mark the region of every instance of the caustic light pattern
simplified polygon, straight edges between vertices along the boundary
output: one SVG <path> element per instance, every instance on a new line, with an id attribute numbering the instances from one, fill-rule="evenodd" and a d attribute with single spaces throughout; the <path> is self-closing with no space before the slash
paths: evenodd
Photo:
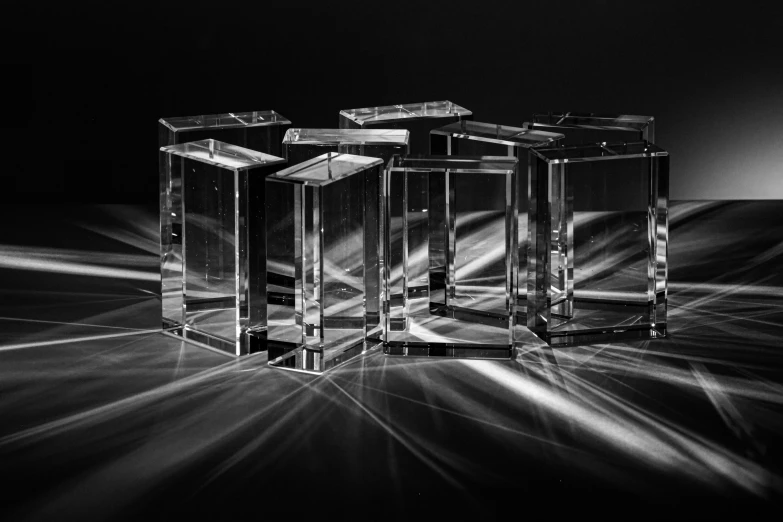
<path id="1" fill-rule="evenodd" d="M 562 492 L 561 482 L 612 488 L 614 497 L 672 504 L 695 498 L 705 513 L 741 502 L 763 505 L 783 492 L 779 467 L 783 432 L 783 359 L 778 342 L 783 334 L 783 245 L 777 232 L 783 225 L 783 205 L 779 202 L 681 202 L 670 205 L 671 258 L 667 339 L 555 348 L 532 342 L 520 353 L 519 362 L 387 358 L 374 349 L 321 376 L 270 369 L 265 352 L 239 359 L 196 347 L 160 331 L 156 275 L 159 269 L 156 215 L 135 207 L 86 208 L 69 220 L 56 215 L 22 224 L 25 242 L 11 229 L 0 235 L 0 396 L 0 459 L 11 480 L 1 509 L 8 519 L 89 516 L 102 519 L 159 514 L 166 509 L 197 513 L 213 499 L 257 497 L 258 490 L 285 492 L 279 484 L 293 484 L 312 472 L 352 491 L 382 491 L 391 511 L 403 510 L 410 492 L 446 491 L 461 515 L 478 517 L 483 492 L 522 483 Z M 44 237 L 56 239 L 49 246 L 34 243 Z M 186 506 L 173 499 L 190 498 Z"/>

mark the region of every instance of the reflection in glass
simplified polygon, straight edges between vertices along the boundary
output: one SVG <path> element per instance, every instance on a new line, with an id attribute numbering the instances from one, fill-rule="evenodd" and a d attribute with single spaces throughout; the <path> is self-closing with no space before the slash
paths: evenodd
<path id="1" fill-rule="evenodd" d="M 528 328 L 552 345 L 605 341 L 621 337 L 656 338 L 666 335 L 668 222 L 668 184 L 669 158 L 667 152 L 647 141 L 624 144 L 602 144 L 538 150 L 531 149 L 530 188 L 530 214 L 531 240 L 528 275 Z"/>
<path id="2" fill-rule="evenodd" d="M 408 151 L 409 131 L 402 129 L 308 129 L 292 128 L 287 131 L 283 139 L 283 151 L 290 165 L 294 165 L 329 152 L 380 158 L 386 164 L 394 154 L 406 155 Z"/>
<path id="3" fill-rule="evenodd" d="M 266 266 L 263 203 L 264 177 L 282 167 L 284 159 L 212 140 L 205 140 L 161 148 L 161 159 L 182 183 L 182 274 L 177 286 L 171 280 L 171 292 L 179 290 L 178 300 L 183 304 L 176 314 L 170 309 L 171 316 L 182 326 L 175 332 L 187 339 L 202 343 L 236 355 L 247 353 L 251 350 L 246 334 L 264 329 L 266 299 L 264 291 Z"/>
<path id="4" fill-rule="evenodd" d="M 166 118 L 160 119 L 158 123 L 159 148 L 183 143 L 212 139 L 271 155 L 281 157 L 281 139 L 291 122 L 273 110 Z M 162 303 L 162 328 L 181 327 L 182 294 L 181 290 L 182 270 L 182 180 L 178 171 L 172 168 L 167 156 L 160 156 L 159 173 Z"/>
<path id="5" fill-rule="evenodd" d="M 492 234 L 503 229 L 505 199 L 508 194 L 506 185 L 496 176 L 477 176 L 461 176 L 449 185 L 448 194 L 442 177 L 430 176 L 430 199 L 450 198 L 456 212 L 461 215 L 459 231 L 463 239 L 457 243 L 458 251 L 455 260 L 457 293 L 475 299 L 478 307 L 501 309 L 503 294 L 499 294 L 497 283 L 504 278 L 503 244 Z M 431 150 L 436 154 L 463 156 L 514 156 L 519 162 L 516 182 L 518 266 L 517 283 L 519 288 L 525 289 L 527 276 L 528 224 L 528 149 L 556 146 L 563 140 L 563 134 L 463 120 L 431 131 Z M 442 205 L 431 205 L 429 216 L 431 231 L 429 244 L 431 271 L 444 266 L 444 242 L 437 239 L 445 236 L 434 233 L 445 217 L 436 214 L 436 209 L 446 207 Z M 519 292 L 517 307 L 518 320 L 526 324 L 526 292 Z M 482 277 L 474 277 L 479 269 Z"/>
<path id="6" fill-rule="evenodd" d="M 380 338 L 382 330 L 382 291 L 380 274 L 383 264 L 378 217 L 383 215 L 381 194 L 382 163 L 380 159 L 344 154 L 328 153 L 279 172 L 267 178 L 268 252 L 268 338 L 271 365 L 313 372 L 322 372 L 362 352 L 365 338 Z"/>
<path id="7" fill-rule="evenodd" d="M 516 275 L 518 259 L 516 206 L 517 158 L 508 157 L 410 156 L 406 158 L 395 157 L 386 170 L 387 216 L 386 248 L 388 261 L 385 274 L 388 320 L 385 336 L 387 354 L 412 355 L 509 358 L 514 344 L 517 285 Z M 430 192 L 429 219 L 425 223 L 429 249 L 422 249 L 410 243 L 411 215 L 405 202 L 410 193 L 409 181 L 414 176 L 426 176 L 437 189 Z M 427 299 L 410 289 L 419 285 L 418 273 L 412 269 L 421 261 L 420 255 L 429 273 L 429 290 Z M 469 188 L 481 186 L 487 193 L 473 198 Z"/>
<path id="8" fill-rule="evenodd" d="M 561 144 L 567 146 L 592 143 L 649 141 L 654 143 L 654 118 L 650 116 L 562 112 L 558 113 L 535 114 L 531 122 L 525 126 L 532 129 L 565 134 L 565 138 Z"/>
<path id="9" fill-rule="evenodd" d="M 405 129 L 410 132 L 409 143 L 409 153 L 414 154 L 430 154 L 430 131 L 441 126 L 467 119 L 472 119 L 472 112 L 450 101 L 427 102 L 344 110 L 340 111 L 340 129 Z M 429 232 L 428 233 L 429 177 L 426 173 L 411 172 L 405 182 L 407 186 L 406 231 L 410 254 L 407 264 L 410 276 L 408 289 L 409 297 L 427 299 L 429 285 L 427 259 Z"/>

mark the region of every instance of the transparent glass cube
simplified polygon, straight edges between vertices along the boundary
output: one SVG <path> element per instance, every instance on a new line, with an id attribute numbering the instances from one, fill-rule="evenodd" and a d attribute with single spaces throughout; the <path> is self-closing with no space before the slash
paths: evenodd
<path id="1" fill-rule="evenodd" d="M 433 154 L 463 156 L 511 156 L 518 160 L 517 200 L 518 266 L 518 287 L 525 289 L 527 278 L 528 221 L 528 149 L 556 146 L 564 138 L 563 134 L 463 120 L 431 131 L 431 149 Z M 479 178 L 460 180 L 459 188 L 449 186 L 446 176 L 430 176 L 430 201 L 447 198 L 460 201 L 460 205 L 468 210 L 463 211 L 462 217 L 466 234 L 477 233 L 489 228 L 500 230 L 504 216 L 496 211 L 502 208 L 506 197 L 505 186 L 501 183 L 489 183 Z M 448 208 L 445 204 L 430 204 L 429 212 L 430 236 L 430 272 L 443 273 L 447 250 L 442 242 L 444 235 L 435 233 L 436 229 L 443 227 L 445 216 L 438 215 L 437 210 Z M 521 321 L 525 325 L 526 301 L 526 291 L 518 294 L 517 312 Z M 494 277 L 501 277 L 500 265 L 496 265 Z M 468 257 L 479 257 L 487 253 L 476 252 Z M 489 277 L 489 272 L 485 270 L 484 276 Z"/>
<path id="2" fill-rule="evenodd" d="M 395 158 L 387 165 L 385 183 L 386 211 L 385 247 L 386 253 L 385 286 L 386 310 L 385 353 L 393 355 L 500 358 L 511 358 L 515 338 L 518 261 L 516 191 L 518 160 L 512 157 L 409 156 Z M 411 212 L 406 204 L 412 175 L 426 175 L 439 189 L 428 203 L 427 240 L 423 248 L 409 242 Z M 422 283 L 410 268 L 423 262 L 428 269 L 428 293 L 410 292 L 411 287 L 417 288 Z M 486 194 L 464 197 L 463 187 L 484 186 Z"/>
<path id="3" fill-rule="evenodd" d="M 282 158 L 281 140 L 291 122 L 276 112 L 270 110 L 249 112 L 167 118 L 158 120 L 159 148 L 182 143 L 212 139 Z M 161 162 L 159 166 L 160 192 L 161 269 L 162 289 L 162 328 L 181 327 L 180 312 L 182 305 L 181 283 L 182 275 L 182 183 L 177 172 L 169 171 L 167 163 Z"/>
<path id="4" fill-rule="evenodd" d="M 530 150 L 530 241 L 527 293 L 528 303 L 527 324 L 529 329 L 552 346 L 610 341 L 621 338 L 651 339 L 666 336 L 667 296 L 668 207 L 669 157 L 666 151 L 646 141 L 624 144 L 606 144 Z"/>
<path id="5" fill-rule="evenodd" d="M 280 171 L 266 179 L 266 190 L 268 275 L 267 284 L 268 306 L 267 335 L 270 365 L 304 371 L 322 372 L 346 361 L 364 350 L 366 337 L 380 339 L 382 332 L 382 281 L 383 257 L 379 217 L 383 215 L 382 187 L 383 164 L 380 159 L 346 154 L 328 153 Z"/>
<path id="6" fill-rule="evenodd" d="M 394 154 L 407 155 L 408 151 L 409 131 L 402 129 L 307 129 L 291 128 L 286 133 L 283 139 L 283 152 L 290 165 L 294 165 L 329 152 L 336 153 L 351 154 L 382 159 L 385 165 Z"/>
<path id="7" fill-rule="evenodd" d="M 183 325 L 172 330 L 186 339 L 208 345 L 238 356 L 252 351 L 251 333 L 263 330 L 266 309 L 265 278 L 264 178 L 284 165 L 285 159 L 209 139 L 162 147 L 159 161 L 174 178 L 180 180 L 181 250 L 182 268 L 179 280 L 172 277 L 168 282 L 170 292 L 179 292 L 175 300 L 182 303 L 178 311 L 168 310 L 169 316 L 175 324 Z M 165 270 L 165 256 L 161 261 Z"/>
<path id="8" fill-rule="evenodd" d="M 650 116 L 582 113 L 568 113 L 557 113 L 535 114 L 528 127 L 534 129 L 545 131 L 561 133 L 566 136 L 560 145 L 569 146 L 582 144 L 608 142 L 610 143 L 644 141 L 654 142 L 654 118 Z"/>
<path id="9" fill-rule="evenodd" d="M 429 154 L 430 130 L 464 119 L 472 119 L 472 112 L 450 101 L 428 102 L 345 110 L 340 111 L 340 128 L 366 129 L 371 127 L 389 129 L 406 129 L 410 131 L 409 146 L 410 154 Z M 426 247 L 428 232 L 426 227 L 429 196 L 429 180 L 426 173 L 412 173 L 408 182 L 408 203 L 409 222 L 408 240 L 413 249 Z M 411 278 L 410 294 L 418 292 L 426 297 L 428 290 L 428 268 L 423 257 L 418 257 L 410 260 L 409 270 L 416 275 Z"/>

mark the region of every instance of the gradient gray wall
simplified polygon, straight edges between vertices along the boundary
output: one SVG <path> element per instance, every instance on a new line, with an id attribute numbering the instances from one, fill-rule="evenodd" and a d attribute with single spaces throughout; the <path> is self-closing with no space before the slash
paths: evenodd
<path id="1" fill-rule="evenodd" d="M 517 126 L 539 111 L 616 112 L 656 116 L 656 141 L 672 153 L 672 199 L 783 199 L 783 19 L 773 12 L 774 3 L 748 2 L 723 8 L 723 4 L 702 2 L 559 1 L 533 2 L 386 2 L 342 2 L 248 3 L 238 8 L 187 9 L 167 2 L 165 8 L 136 2 L 107 22 L 98 2 L 30 9 L 37 33 L 46 37 L 30 38 L 28 24 L 12 24 L 3 36 L 15 51 L 2 57 L 12 91 L 2 131 L 4 143 L 21 142 L 23 153 L 9 155 L 1 174 L 4 200 L 155 202 L 157 188 L 155 123 L 159 117 L 274 108 L 301 127 L 337 127 L 339 109 L 443 99 L 450 99 L 472 110 L 476 120 Z M 46 141 L 45 164 L 36 145 Z"/>

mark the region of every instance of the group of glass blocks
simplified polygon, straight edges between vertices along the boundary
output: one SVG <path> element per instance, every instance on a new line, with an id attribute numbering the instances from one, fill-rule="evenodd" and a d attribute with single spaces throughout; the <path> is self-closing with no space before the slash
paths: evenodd
<path id="1" fill-rule="evenodd" d="M 381 343 L 387 355 L 492 358 L 509 359 L 535 336 L 553 346 L 607 342 L 622 338 L 651 339 L 666 336 L 668 217 L 668 153 L 654 144 L 653 117 L 559 113 L 538 114 L 520 127 L 474 122 L 470 111 L 449 101 L 341 110 L 338 129 L 291 128 L 291 122 L 274 111 L 162 119 L 160 123 L 160 180 L 162 319 L 166 332 L 237 355 L 267 350 L 272 366 L 310 372 L 323 372 Z"/>

